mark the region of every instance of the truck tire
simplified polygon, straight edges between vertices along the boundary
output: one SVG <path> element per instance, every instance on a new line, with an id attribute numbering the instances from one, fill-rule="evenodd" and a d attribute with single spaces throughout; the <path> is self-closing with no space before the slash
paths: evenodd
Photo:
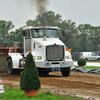
<path id="1" fill-rule="evenodd" d="M 66 68 L 61 68 L 61 72 L 64 77 L 68 77 L 70 74 L 70 67 Z"/>
<path id="2" fill-rule="evenodd" d="M 100 58 L 98 58 L 97 61 L 100 61 Z"/>
<path id="3" fill-rule="evenodd" d="M 88 58 L 85 58 L 86 61 L 88 61 Z"/>
<path id="4" fill-rule="evenodd" d="M 9 75 L 19 75 L 22 70 L 18 69 L 13 69 L 12 63 L 12 59 L 10 58 L 9 57 L 7 64 L 7 71 Z"/>
<path id="5" fill-rule="evenodd" d="M 12 60 L 13 59 L 9 58 L 7 64 L 7 71 L 9 75 L 10 73 L 10 75 L 14 73 L 13 70 L 12 66 L 13 68 L 12 64 Z"/>

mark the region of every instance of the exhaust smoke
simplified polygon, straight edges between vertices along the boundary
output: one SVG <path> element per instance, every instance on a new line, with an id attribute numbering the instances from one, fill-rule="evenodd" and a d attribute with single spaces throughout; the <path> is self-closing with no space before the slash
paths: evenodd
<path id="1" fill-rule="evenodd" d="M 41 18 L 42 16 L 42 14 L 47 11 L 47 6 L 49 3 L 49 1 L 47 0 L 29 0 L 32 7 L 33 6 L 35 5 L 36 9 L 36 10 L 40 16 Z"/>

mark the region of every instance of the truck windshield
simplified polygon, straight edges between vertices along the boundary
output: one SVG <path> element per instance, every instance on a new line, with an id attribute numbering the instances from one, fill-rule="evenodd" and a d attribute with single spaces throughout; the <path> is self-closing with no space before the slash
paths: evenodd
<path id="1" fill-rule="evenodd" d="M 34 38 L 42 38 L 43 36 L 47 36 L 47 38 L 57 38 L 57 30 L 55 29 L 32 29 L 31 32 L 31 36 Z"/>

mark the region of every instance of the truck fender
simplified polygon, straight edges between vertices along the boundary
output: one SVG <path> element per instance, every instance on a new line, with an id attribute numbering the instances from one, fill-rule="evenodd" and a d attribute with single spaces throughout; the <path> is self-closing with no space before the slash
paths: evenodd
<path id="1" fill-rule="evenodd" d="M 12 59 L 12 63 L 13 69 L 15 69 L 19 67 L 19 62 L 21 58 L 22 60 L 23 56 L 19 53 L 9 53 L 7 58 L 7 62 L 10 57 Z"/>

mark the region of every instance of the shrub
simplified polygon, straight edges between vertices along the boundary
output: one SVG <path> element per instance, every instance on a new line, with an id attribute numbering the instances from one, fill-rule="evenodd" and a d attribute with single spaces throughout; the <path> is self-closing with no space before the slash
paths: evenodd
<path id="1" fill-rule="evenodd" d="M 86 60 L 81 58 L 82 59 L 79 59 L 77 63 L 79 63 L 77 64 L 83 66 L 86 65 Z"/>
<path id="2" fill-rule="evenodd" d="M 32 90 L 36 90 L 40 89 L 41 85 L 38 73 L 38 70 L 35 64 L 35 60 L 34 62 L 33 57 L 31 53 L 29 53 L 26 58 L 25 64 L 24 67 L 24 71 L 23 69 L 22 74 L 20 80 L 20 89 L 23 90 L 28 91 Z"/>

